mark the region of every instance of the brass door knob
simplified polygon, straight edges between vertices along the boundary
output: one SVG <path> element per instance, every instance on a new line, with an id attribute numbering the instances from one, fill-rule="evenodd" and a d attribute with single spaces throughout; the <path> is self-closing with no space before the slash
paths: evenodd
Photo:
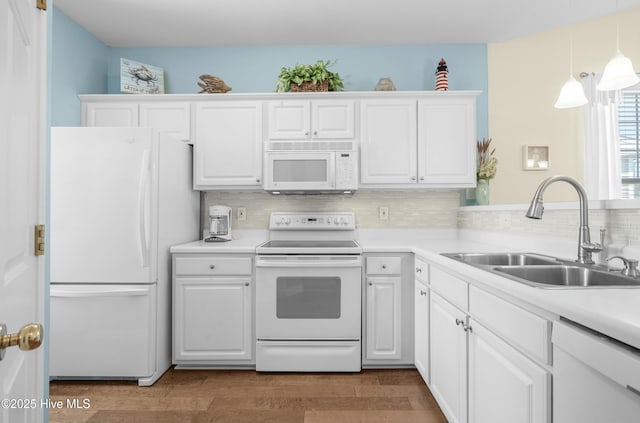
<path id="1" fill-rule="evenodd" d="M 7 334 L 6 324 L 0 324 L 0 360 L 4 357 L 5 349 L 12 346 L 18 346 L 20 350 L 26 351 L 38 348 L 42 344 L 43 329 L 42 324 L 32 323 L 23 326 L 17 333 L 11 334 Z"/>

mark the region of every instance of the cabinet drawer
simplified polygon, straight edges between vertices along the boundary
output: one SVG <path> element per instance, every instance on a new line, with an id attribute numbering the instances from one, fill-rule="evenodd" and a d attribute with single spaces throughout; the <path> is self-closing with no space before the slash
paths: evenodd
<path id="1" fill-rule="evenodd" d="M 523 309 L 473 286 L 470 289 L 470 314 L 479 321 L 513 345 L 545 364 L 551 364 L 551 338 L 551 323 L 544 319 Z"/>
<path id="2" fill-rule="evenodd" d="M 414 278 L 425 283 L 428 283 L 428 264 L 420 259 L 416 258 L 415 261 Z"/>
<path id="3" fill-rule="evenodd" d="M 442 296 L 464 311 L 468 311 L 468 284 L 464 281 L 443 271 L 435 266 L 431 266 L 430 273 L 430 286 Z"/>
<path id="4" fill-rule="evenodd" d="M 175 271 L 176 275 L 251 275 L 253 269 L 251 257 L 232 257 L 210 256 L 205 256 L 201 257 L 175 257 Z"/>
<path id="5" fill-rule="evenodd" d="M 401 274 L 401 262 L 403 260 L 399 257 L 367 257 L 366 262 L 366 274 Z"/>

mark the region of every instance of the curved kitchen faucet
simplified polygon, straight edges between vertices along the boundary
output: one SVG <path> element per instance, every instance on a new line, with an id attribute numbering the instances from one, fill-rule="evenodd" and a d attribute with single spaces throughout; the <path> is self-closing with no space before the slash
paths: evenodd
<path id="1" fill-rule="evenodd" d="M 579 197 L 580 213 L 580 225 L 578 239 L 578 257 L 577 262 L 584 264 L 594 264 L 592 257 L 592 253 L 602 251 L 603 248 L 602 243 L 592 243 L 590 239 L 590 232 L 588 224 L 588 204 L 587 195 L 584 189 L 578 181 L 573 178 L 562 175 L 555 175 L 544 180 L 538 187 L 532 199 L 529 207 L 526 213 L 526 217 L 534 219 L 541 219 L 544 211 L 543 198 L 543 194 L 547 187 L 555 182 L 562 181 L 566 182 L 573 186 L 577 192 Z"/>

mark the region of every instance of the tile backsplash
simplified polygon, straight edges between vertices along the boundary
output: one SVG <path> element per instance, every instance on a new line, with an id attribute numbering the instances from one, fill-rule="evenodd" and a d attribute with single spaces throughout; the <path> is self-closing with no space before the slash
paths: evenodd
<path id="1" fill-rule="evenodd" d="M 356 216 L 356 223 L 359 228 L 456 228 L 458 221 L 456 211 L 459 205 L 459 194 L 457 190 L 428 191 L 424 190 L 376 191 L 361 190 L 349 195 L 274 195 L 264 192 L 209 192 L 205 194 L 203 215 L 204 225 L 208 224 L 207 212 L 210 205 L 222 204 L 233 208 L 233 229 L 267 229 L 270 212 L 278 211 L 343 211 L 354 212 Z M 237 221 L 237 207 L 247 207 L 247 217 L 246 221 Z M 388 207 L 389 211 L 388 220 L 379 220 L 379 207 Z"/>
<path id="2" fill-rule="evenodd" d="M 459 192 L 455 190 L 399 190 L 395 191 L 361 190 L 351 195 L 273 195 L 266 192 L 208 192 L 204 193 L 203 228 L 208 225 L 208 205 L 223 204 L 233 208 L 233 229 L 267 229 L 270 212 L 278 211 L 350 211 L 355 213 L 357 228 L 450 228 L 475 229 L 515 235 L 526 234 L 552 238 L 576 239 L 579 226 L 579 213 L 577 209 L 546 210 L 543 220 L 534 220 L 524 217 L 524 207 L 484 210 L 480 207 L 459 208 Z M 599 228 L 607 228 L 607 244 L 640 247 L 640 209 L 605 209 L 591 208 L 589 212 L 589 222 L 592 240 L 599 241 Z M 246 207 L 247 219 L 241 222 L 236 219 L 237 207 Z M 379 219 L 379 207 L 389 207 L 388 220 Z"/>
<path id="3" fill-rule="evenodd" d="M 511 234 L 528 234 L 553 238 L 564 238 L 577 239 L 579 224 L 579 213 L 578 209 L 560 210 L 546 210 L 542 220 L 537 220 L 526 218 L 524 209 L 518 210 L 490 210 L 484 211 L 473 208 L 460 209 L 458 213 L 458 228 L 475 229 L 509 232 Z M 600 228 L 607 228 L 606 243 L 624 246 L 640 246 L 640 209 L 589 209 L 589 224 L 592 241 L 599 241 L 600 233 Z"/>

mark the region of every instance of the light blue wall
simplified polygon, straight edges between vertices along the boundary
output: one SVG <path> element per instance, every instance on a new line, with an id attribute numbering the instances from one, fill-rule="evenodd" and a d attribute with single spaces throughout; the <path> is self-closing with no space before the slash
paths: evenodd
<path id="1" fill-rule="evenodd" d="M 119 93 L 120 58 L 125 58 L 161 67 L 165 72 L 165 93 L 197 93 L 200 89 L 197 85 L 199 75 L 206 73 L 222 77 L 234 93 L 251 92 L 273 92 L 280 69 L 300 63 L 313 63 L 318 59 L 338 61 L 332 69 L 342 76 L 347 91 L 368 91 L 373 89 L 380 77 L 391 77 L 398 90 L 433 90 L 435 85 L 435 71 L 439 60 L 444 56 L 449 68 L 449 89 L 454 90 L 480 90 L 483 94 L 478 98 L 477 133 L 479 138 L 488 136 L 487 96 L 488 82 L 487 44 L 394 45 L 300 46 L 184 47 L 123 48 L 108 47 L 54 7 L 53 11 L 52 74 L 52 125 L 80 125 L 80 105 L 77 94 Z"/>
<path id="2" fill-rule="evenodd" d="M 199 75 L 207 73 L 221 77 L 232 88 L 232 92 L 273 92 L 280 69 L 300 63 L 313 63 L 318 59 L 338 61 L 331 69 L 338 72 L 344 80 L 346 91 L 368 91 L 373 89 L 380 77 L 391 77 L 398 90 L 433 90 L 435 85 L 435 70 L 440 59 L 444 56 L 449 68 L 449 89 L 454 90 L 480 90 L 484 93 L 478 100 L 478 137 L 488 136 L 487 123 L 487 48 L 485 44 L 450 44 L 446 45 L 324 46 L 271 46 L 163 48 L 113 48 L 109 49 L 108 93 L 119 93 L 120 87 L 119 78 L 120 58 L 126 58 L 163 68 L 165 72 L 165 93 L 196 93 L 200 90 L 197 85 Z"/>
<path id="3" fill-rule="evenodd" d="M 80 105 L 78 94 L 94 94 L 107 93 L 107 74 L 109 51 L 109 47 L 103 43 L 72 20 L 57 8 L 52 7 L 50 60 L 51 64 L 51 125 L 56 126 L 79 126 L 81 122 Z"/>

